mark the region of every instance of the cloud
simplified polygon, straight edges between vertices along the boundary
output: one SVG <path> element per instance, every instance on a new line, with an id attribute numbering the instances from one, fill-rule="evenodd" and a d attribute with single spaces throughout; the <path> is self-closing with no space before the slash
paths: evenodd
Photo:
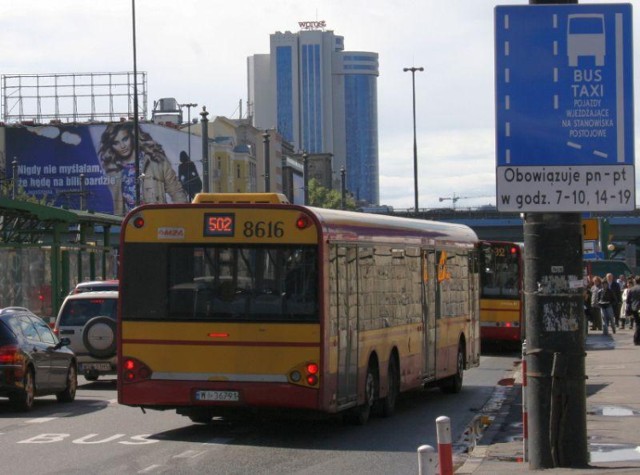
<path id="1" fill-rule="evenodd" d="M 62 142 L 72 145 L 78 146 L 81 142 L 81 137 L 77 134 L 70 133 L 65 131 L 62 135 L 61 138 Z"/>
<path id="2" fill-rule="evenodd" d="M 60 131 L 57 127 L 49 126 L 44 127 L 29 127 L 29 131 L 34 133 L 40 136 L 51 139 L 56 139 L 60 135 Z"/>

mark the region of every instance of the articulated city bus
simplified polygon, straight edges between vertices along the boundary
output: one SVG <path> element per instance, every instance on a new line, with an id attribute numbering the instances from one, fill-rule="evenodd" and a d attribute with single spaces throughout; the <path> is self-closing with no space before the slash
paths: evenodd
<path id="1" fill-rule="evenodd" d="M 521 342 L 525 336 L 523 278 L 524 274 L 523 245 L 511 242 L 489 241 L 483 241 L 479 244 L 480 254 L 480 315 L 481 337 L 483 341 Z"/>
<path id="2" fill-rule="evenodd" d="M 191 204 L 145 205 L 133 210 L 124 220 L 121 236 L 120 292 L 117 339 L 119 403 L 146 409 L 174 410 L 196 422 L 209 422 L 211 417 L 251 413 L 255 410 L 278 409 L 344 414 L 357 423 L 366 423 L 373 408 L 385 416 L 393 413 L 398 393 L 434 384 L 449 392 L 461 391 L 464 369 L 480 364 L 477 238 L 467 226 L 369 214 L 288 205 L 280 194 L 198 194 Z"/>

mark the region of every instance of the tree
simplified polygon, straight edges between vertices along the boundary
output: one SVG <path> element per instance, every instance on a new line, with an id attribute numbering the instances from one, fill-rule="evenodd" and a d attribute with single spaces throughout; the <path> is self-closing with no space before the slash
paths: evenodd
<path id="1" fill-rule="evenodd" d="M 19 201 L 23 201 L 48 206 L 46 205 L 50 205 L 49 200 L 46 195 L 40 199 L 28 194 L 22 186 L 17 186 L 17 194 L 15 199 Z M 13 198 L 13 182 L 11 179 L 8 179 L 0 181 L 0 197 Z"/>
<path id="2" fill-rule="evenodd" d="M 319 207 L 320 208 L 341 209 L 341 194 L 339 191 L 323 187 L 316 179 L 312 178 L 307 182 L 308 190 L 308 194 L 309 206 Z M 347 194 L 346 199 L 346 209 L 351 210 L 356 210 L 356 205 L 355 201 L 351 195 Z"/>

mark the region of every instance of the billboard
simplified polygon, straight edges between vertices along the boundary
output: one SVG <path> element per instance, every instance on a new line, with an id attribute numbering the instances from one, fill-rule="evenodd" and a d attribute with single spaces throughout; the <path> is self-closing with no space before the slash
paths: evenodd
<path id="1" fill-rule="evenodd" d="M 12 162 L 17 159 L 17 176 L 19 185 L 29 194 L 41 198 L 46 198 L 50 205 L 79 209 L 83 201 L 87 210 L 111 214 L 122 215 L 135 206 L 136 193 L 134 139 L 134 130 L 132 121 L 102 124 L 71 124 L 32 126 L 7 126 L 5 130 L 5 171 L 7 180 L 13 178 Z M 172 128 L 150 123 L 139 124 L 139 189 L 140 203 L 186 202 L 202 189 L 202 139 Z M 188 154 L 189 147 L 196 158 L 191 159 Z"/>

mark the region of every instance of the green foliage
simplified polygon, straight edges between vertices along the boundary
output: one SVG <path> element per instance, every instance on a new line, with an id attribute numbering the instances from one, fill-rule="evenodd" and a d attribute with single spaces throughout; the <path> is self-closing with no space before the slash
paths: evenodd
<path id="1" fill-rule="evenodd" d="M 308 183 L 308 193 L 309 205 L 314 207 L 334 209 L 341 209 L 341 192 L 323 187 L 317 180 L 312 178 Z M 352 196 L 347 193 L 346 200 L 346 209 L 351 210 L 356 210 L 356 203 Z"/>
<path id="2" fill-rule="evenodd" d="M 41 198 L 37 198 L 33 196 L 28 194 L 22 186 L 18 186 L 16 198 L 15 199 L 19 201 L 23 201 L 27 202 L 46 206 L 50 205 L 49 201 L 46 196 Z M 13 198 L 13 185 L 12 180 L 3 180 L 0 184 L 0 196 L 2 197 Z"/>

